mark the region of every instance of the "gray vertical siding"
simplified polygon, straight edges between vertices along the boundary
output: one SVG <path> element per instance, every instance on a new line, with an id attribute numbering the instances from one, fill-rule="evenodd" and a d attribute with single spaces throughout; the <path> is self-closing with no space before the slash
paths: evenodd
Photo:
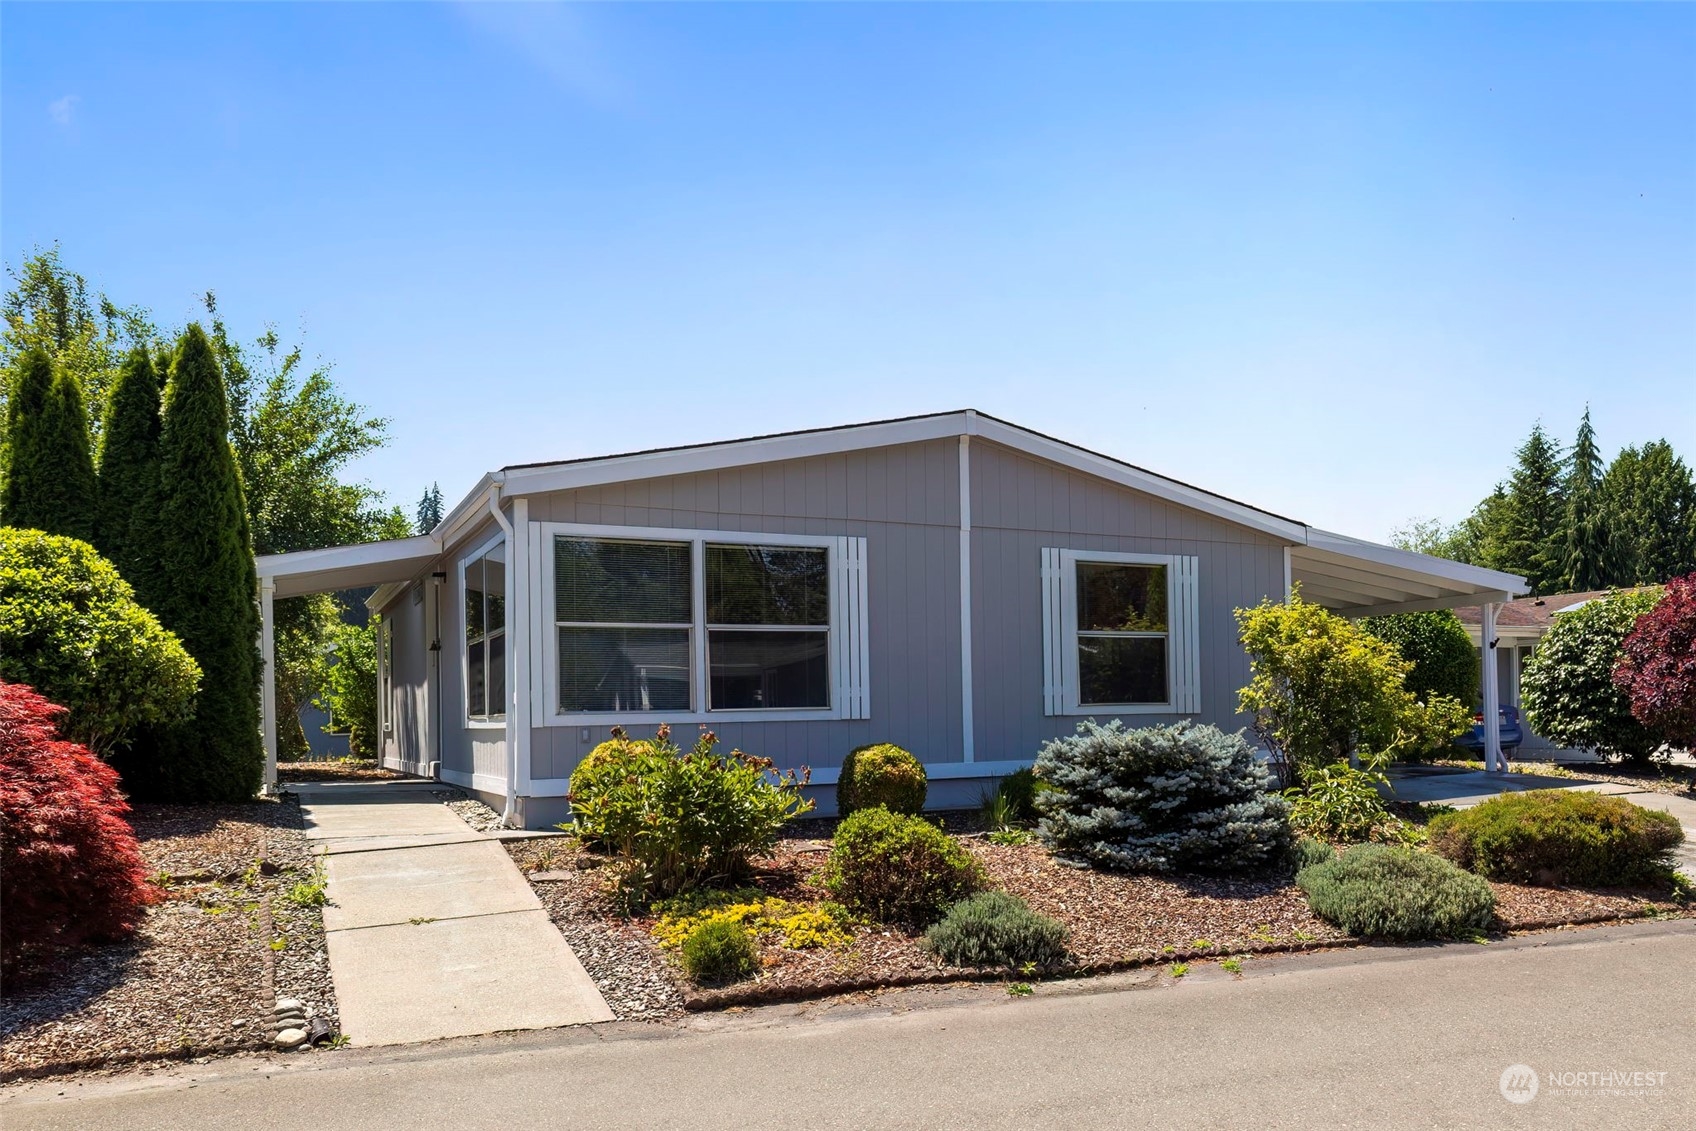
<path id="1" fill-rule="evenodd" d="M 1081 716 L 1047 716 L 1043 714 L 1042 628 L 1040 554 L 1047 547 L 1197 556 L 1199 569 L 1201 712 L 1193 718 L 1234 730 L 1249 721 L 1236 713 L 1237 692 L 1248 680 L 1248 661 L 1237 642 L 1233 610 L 1283 593 L 1283 541 L 993 444 L 972 441 L 972 555 L 974 726 L 977 761 L 1030 759 L 1044 740 L 1070 731 Z M 1175 721 L 1180 715 L 1126 715 L 1127 726 Z"/>
<path id="2" fill-rule="evenodd" d="M 532 497 L 531 520 L 739 532 L 862 536 L 866 538 L 872 719 L 714 724 L 723 743 L 772 758 L 784 767 L 836 768 L 850 748 L 873 741 L 894 741 L 935 763 L 961 760 L 958 616 L 958 502 L 955 442 L 942 440 L 706 473 L 622 483 Z M 577 726 L 548 726 L 532 731 L 532 777 L 539 779 L 565 778 L 590 747 L 606 738 L 609 727 L 593 726 L 585 743 Z"/>
<path id="3" fill-rule="evenodd" d="M 866 537 L 871 719 L 724 723 L 714 728 L 725 743 L 772 758 L 782 767 L 835 768 L 849 748 L 872 741 L 896 741 L 935 765 L 962 759 L 959 629 L 958 445 L 953 438 L 718 471 L 624 482 L 530 497 L 531 520 L 671 529 Z M 1248 663 L 1236 641 L 1233 609 L 1283 595 L 1283 541 L 979 439 L 972 441 L 972 588 L 975 757 L 980 762 L 1029 759 L 1044 740 L 1071 729 L 1077 718 L 1044 716 L 1040 560 L 1043 547 L 1196 555 L 1199 561 L 1201 720 L 1234 729 L 1247 723 L 1235 710 L 1237 690 L 1248 681 Z M 457 572 L 459 558 L 494 533 L 492 521 L 460 539 L 434 566 L 449 576 L 442 594 L 441 760 L 446 771 L 503 775 L 503 732 L 465 727 Z M 544 781 L 564 779 L 592 745 L 607 738 L 607 725 L 532 727 L 531 778 Z M 395 603 L 397 668 L 423 688 L 429 662 L 421 611 L 405 594 Z M 421 722 L 397 736 L 402 745 L 427 732 Z M 1164 716 L 1138 715 L 1126 719 L 1132 726 L 1167 721 Z M 549 584 L 552 552 L 544 546 L 542 588 Z M 552 647 L 552 626 L 538 624 L 543 647 Z M 428 761 L 431 751 L 402 751 L 409 760 Z"/>

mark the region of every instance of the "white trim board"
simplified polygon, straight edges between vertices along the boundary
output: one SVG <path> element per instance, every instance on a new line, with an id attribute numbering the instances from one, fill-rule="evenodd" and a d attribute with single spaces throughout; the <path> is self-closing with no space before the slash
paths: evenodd
<path id="1" fill-rule="evenodd" d="M 1001 777 L 1032 766 L 1032 759 L 965 763 L 959 762 L 925 764 L 928 780 L 945 781 Z M 569 778 L 539 778 L 531 780 L 528 798 L 565 797 L 569 791 Z M 812 772 L 808 786 L 822 786 L 835 785 L 839 777 L 839 767 L 825 767 Z"/>

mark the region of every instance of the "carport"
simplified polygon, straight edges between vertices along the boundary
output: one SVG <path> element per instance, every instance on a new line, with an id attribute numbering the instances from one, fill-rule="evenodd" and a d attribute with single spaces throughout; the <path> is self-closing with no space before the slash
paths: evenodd
<path id="1" fill-rule="evenodd" d="M 265 756 L 264 787 L 268 793 L 275 787 L 278 722 L 275 671 L 274 600 L 409 581 L 428 568 L 441 551 L 441 544 L 429 534 L 407 538 L 256 557 L 256 564 L 260 587 L 261 617 L 260 647 L 262 660 L 262 727 Z"/>
<path id="2" fill-rule="evenodd" d="M 1484 651 L 1480 683 L 1487 772 L 1505 772 L 1508 766 L 1501 752 L 1498 719 L 1501 700 L 1498 667 L 1493 658 L 1500 642 L 1495 619 L 1503 603 L 1528 590 L 1523 577 L 1385 546 L 1310 528 L 1306 543 L 1286 549 L 1286 586 L 1298 586 L 1304 598 L 1351 618 L 1477 606 L 1480 610 L 1480 634 Z"/>

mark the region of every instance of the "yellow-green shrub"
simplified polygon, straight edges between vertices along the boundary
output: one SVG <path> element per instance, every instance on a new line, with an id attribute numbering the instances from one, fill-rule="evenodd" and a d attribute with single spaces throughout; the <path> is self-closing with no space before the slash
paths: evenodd
<path id="1" fill-rule="evenodd" d="M 758 937 L 770 939 L 791 950 L 845 945 L 852 940 L 851 918 L 845 908 L 833 903 L 811 905 L 766 896 L 754 888 L 725 892 L 700 892 L 656 905 L 662 914 L 650 933 L 664 949 L 678 949 L 702 924 L 722 920 L 736 923 Z"/>
<path id="2" fill-rule="evenodd" d="M 840 769 L 837 790 L 838 811 L 844 817 L 859 810 L 882 806 L 895 813 L 915 814 L 923 809 L 928 789 L 927 776 L 923 766 L 913 754 L 894 744 L 883 743 L 857 747 L 846 756 Z"/>

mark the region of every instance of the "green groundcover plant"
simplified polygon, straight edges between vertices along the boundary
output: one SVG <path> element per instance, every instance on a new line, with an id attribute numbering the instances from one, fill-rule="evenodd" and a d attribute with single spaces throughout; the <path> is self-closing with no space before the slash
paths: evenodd
<path id="1" fill-rule="evenodd" d="M 1670 814 L 1637 806 L 1621 798 L 1574 790 L 1543 790 L 1501 795 L 1471 808 L 1435 817 L 1429 825 L 1431 849 L 1459 866 L 1490 879 L 1554 885 L 1627 886 L 1666 880 L 1673 867 L 1671 853 L 1685 838 L 1679 822 Z"/>
<path id="2" fill-rule="evenodd" d="M 1315 914 L 1357 936 L 1409 939 L 1458 937 L 1482 930 L 1490 923 L 1494 908 L 1494 893 L 1483 879 L 1464 871 L 1439 856 L 1406 847 L 1360 844 L 1333 858 L 1304 868 L 1295 878 Z"/>
<path id="3" fill-rule="evenodd" d="M 1057 965 L 1064 960 L 1067 930 L 1062 923 L 1031 910 L 1022 899 L 1004 892 L 986 890 L 953 905 L 942 920 L 930 927 L 925 936 L 925 946 L 947 963 L 962 966 L 1001 966 L 1016 969 Z"/>

